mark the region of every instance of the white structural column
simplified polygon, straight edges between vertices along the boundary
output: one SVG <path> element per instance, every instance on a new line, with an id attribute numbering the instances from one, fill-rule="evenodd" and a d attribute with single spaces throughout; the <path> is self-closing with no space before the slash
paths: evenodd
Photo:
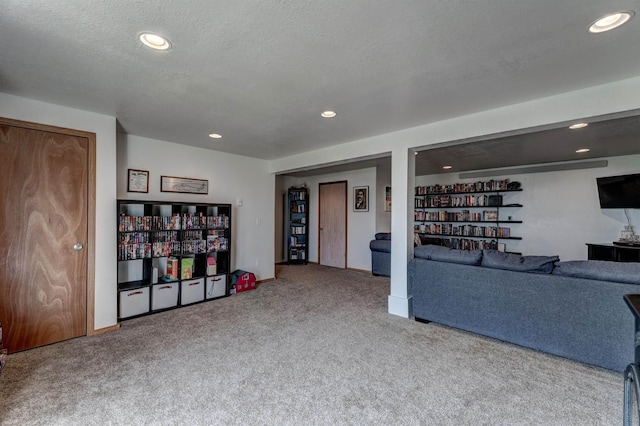
<path id="1" fill-rule="evenodd" d="M 390 294 L 388 298 L 388 313 L 408 318 L 412 315 L 412 306 L 411 295 L 408 290 L 408 281 L 407 266 L 408 262 L 413 256 L 413 214 L 415 170 L 415 156 L 413 150 L 401 146 L 392 150 L 392 168 L 391 172 L 392 194 L 392 217 L 391 230 L 392 234 L 391 255 L 391 277 Z"/>

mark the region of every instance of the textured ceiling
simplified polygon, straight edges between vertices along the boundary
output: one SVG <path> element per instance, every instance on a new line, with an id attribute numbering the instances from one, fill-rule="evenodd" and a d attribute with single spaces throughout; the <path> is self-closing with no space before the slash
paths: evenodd
<path id="1" fill-rule="evenodd" d="M 34 99 L 115 116 L 121 132 L 265 159 L 273 159 L 426 123 L 636 76 L 640 73 L 640 20 L 639 16 L 623 27 L 601 35 L 588 34 L 586 27 L 598 17 L 612 11 L 640 8 L 636 0 L 540 0 L 532 1 L 494 0 L 487 2 L 462 0 L 400 1 L 379 0 L 257 1 L 183 0 L 179 1 L 83 0 L 55 1 L 3 0 L 0 15 L 0 91 Z M 145 29 L 169 37 L 174 48 L 165 52 L 150 51 L 138 42 L 137 34 Z M 333 108 L 339 115 L 333 119 L 320 119 L 320 111 Z M 224 139 L 212 140 L 206 136 L 212 132 L 222 133 Z"/>
<path id="2" fill-rule="evenodd" d="M 584 160 L 635 154 L 640 153 L 640 111 L 632 111 L 627 114 L 603 117 L 590 118 L 588 127 L 572 130 L 565 125 L 560 127 L 492 137 L 476 141 L 451 144 L 420 151 L 416 159 L 416 175 L 423 175 L 514 167 L 526 165 L 571 161 L 575 162 Z M 576 149 L 590 149 L 585 153 L 576 153 Z M 443 169 L 443 165 L 452 165 L 451 169 Z"/>

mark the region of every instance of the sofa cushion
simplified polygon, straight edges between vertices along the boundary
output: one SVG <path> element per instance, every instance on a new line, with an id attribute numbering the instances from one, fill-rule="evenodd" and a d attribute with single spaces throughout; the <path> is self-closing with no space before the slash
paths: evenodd
<path id="1" fill-rule="evenodd" d="M 375 235 L 375 239 L 378 240 L 391 240 L 391 233 L 376 233 Z"/>
<path id="2" fill-rule="evenodd" d="M 552 274 L 557 275 L 596 280 L 617 282 L 631 284 L 640 284 L 640 263 L 630 263 L 606 261 L 587 260 L 585 261 L 571 261 L 557 262 Z"/>
<path id="3" fill-rule="evenodd" d="M 524 256 L 516 254 L 502 252 L 495 250 L 483 250 L 482 266 L 495 269 L 501 269 L 522 272 L 546 274 L 552 273 L 555 262 L 559 261 L 558 255 L 552 256 Z"/>
<path id="4" fill-rule="evenodd" d="M 371 240 L 370 243 L 370 250 L 373 251 L 380 252 L 391 253 L 391 241 L 389 240 Z"/>
<path id="5" fill-rule="evenodd" d="M 415 248 L 414 252 L 414 256 L 419 258 L 450 263 L 455 263 L 469 265 L 480 265 L 482 258 L 482 251 L 478 250 L 465 250 L 451 249 L 446 247 L 434 245 L 422 245 Z"/>

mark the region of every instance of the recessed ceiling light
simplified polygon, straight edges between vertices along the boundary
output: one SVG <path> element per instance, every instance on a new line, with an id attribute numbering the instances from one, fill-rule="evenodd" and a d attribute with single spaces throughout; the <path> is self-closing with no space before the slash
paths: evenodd
<path id="1" fill-rule="evenodd" d="M 222 135 L 217 133 L 213 133 L 209 134 L 209 137 L 214 139 L 218 139 L 222 138 Z"/>
<path id="2" fill-rule="evenodd" d="M 328 110 L 323 112 L 322 111 L 321 116 L 324 118 L 332 118 L 336 116 L 336 112 Z"/>
<path id="3" fill-rule="evenodd" d="M 583 128 L 588 126 L 588 123 L 587 123 L 581 122 L 583 123 L 576 123 L 572 125 L 569 126 L 569 129 L 578 129 Z"/>
<path id="4" fill-rule="evenodd" d="M 450 169 L 454 166 L 450 165 L 446 165 L 441 168 L 445 169 Z"/>
<path id="5" fill-rule="evenodd" d="M 171 48 L 171 43 L 165 38 L 159 35 L 147 32 L 142 32 L 139 36 L 140 41 L 145 45 L 153 49 L 160 50 L 167 50 Z"/>
<path id="6" fill-rule="evenodd" d="M 618 27 L 622 25 L 630 20 L 634 17 L 635 13 L 632 11 L 624 11 L 610 14 L 602 17 L 597 20 L 588 28 L 591 33 L 599 33 L 609 31 Z"/>
<path id="7" fill-rule="evenodd" d="M 590 151 L 590 149 L 588 148 L 582 148 L 575 151 L 577 153 L 585 153 Z"/>
<path id="8" fill-rule="evenodd" d="M 417 152 L 414 152 L 415 157 L 416 156 L 419 155 L 419 152 L 415 151 Z"/>

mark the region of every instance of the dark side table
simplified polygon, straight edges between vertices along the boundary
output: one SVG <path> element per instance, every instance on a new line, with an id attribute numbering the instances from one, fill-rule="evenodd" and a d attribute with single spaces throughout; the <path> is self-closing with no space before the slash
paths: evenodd
<path id="1" fill-rule="evenodd" d="M 587 243 L 588 251 L 588 260 L 600 260 L 620 262 L 640 262 L 640 246 L 626 246 L 609 243 L 598 244 L 592 243 Z"/>
<path id="2" fill-rule="evenodd" d="M 624 375 L 624 393 L 623 426 L 632 426 L 632 409 L 633 393 L 635 392 L 636 398 L 638 403 L 635 408 L 640 418 L 640 328 L 640 294 L 626 294 L 624 299 L 635 318 L 634 359 L 633 363 L 629 364 L 625 370 Z"/>

